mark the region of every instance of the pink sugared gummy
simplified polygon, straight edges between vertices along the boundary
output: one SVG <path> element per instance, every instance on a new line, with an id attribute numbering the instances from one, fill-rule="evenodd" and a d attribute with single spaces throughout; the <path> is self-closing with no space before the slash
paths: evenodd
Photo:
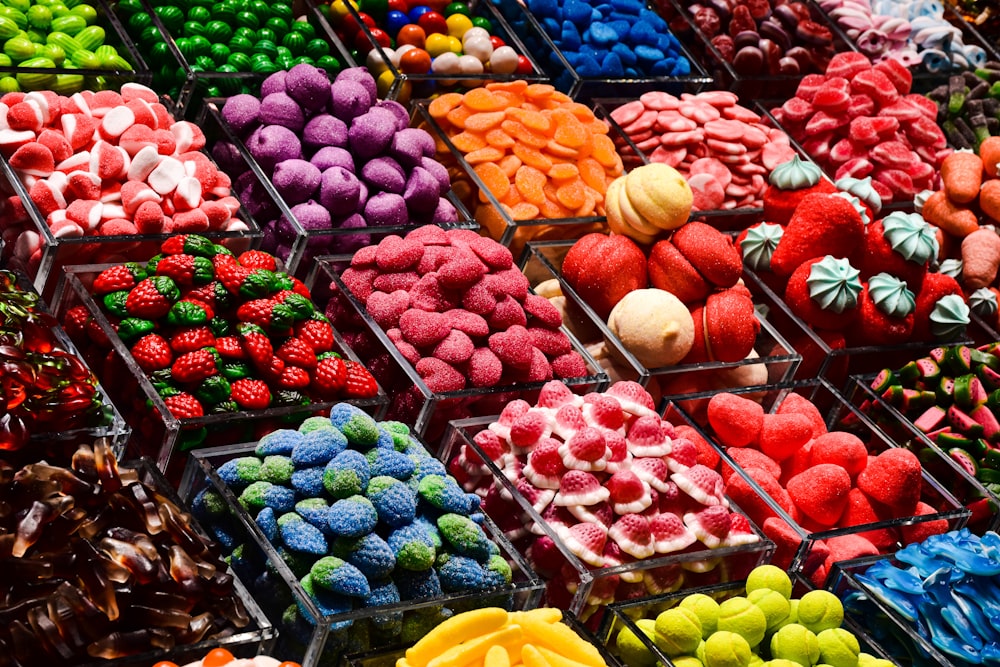
<path id="1" fill-rule="evenodd" d="M 390 293 L 375 291 L 370 295 L 366 304 L 366 309 L 379 326 L 386 330 L 398 326 L 400 316 L 410 307 L 410 296 L 405 290 L 398 290 Z"/>
<path id="2" fill-rule="evenodd" d="M 785 488 L 798 509 L 810 519 L 823 526 L 832 526 L 836 525 L 846 506 L 851 485 L 850 475 L 840 466 L 832 464 L 820 464 L 811 467 L 788 480 Z"/>
<path id="3" fill-rule="evenodd" d="M 790 457 L 812 438 L 812 426 L 807 416 L 792 413 L 788 414 L 764 414 L 758 444 L 761 451 L 772 459 L 779 462 Z"/>
<path id="4" fill-rule="evenodd" d="M 863 54 L 856 52 L 841 52 L 834 55 L 828 64 L 826 71 L 826 77 L 839 77 L 849 80 L 861 73 L 868 70 L 872 67 L 871 61 Z M 806 75 L 808 76 L 821 76 L 823 75 Z"/>
<path id="5" fill-rule="evenodd" d="M 863 441 L 855 435 L 847 432 L 836 431 L 821 435 L 814 440 L 810 449 L 810 462 L 814 465 L 822 463 L 829 463 L 841 466 L 854 479 L 866 468 L 868 460 L 868 453 Z"/>
<path id="6" fill-rule="evenodd" d="M 472 385 L 478 387 L 489 387 L 497 385 L 502 377 L 503 367 L 502 362 L 492 351 L 485 347 L 481 347 L 474 351 L 468 363 L 469 378 Z"/>
<path id="7" fill-rule="evenodd" d="M 548 356 L 558 356 L 572 351 L 572 343 L 566 334 L 560 330 L 555 330 L 537 326 L 533 324 L 529 324 L 527 328 L 530 338 L 531 344 Z"/>
<path id="8" fill-rule="evenodd" d="M 516 367 L 529 367 L 531 360 L 533 347 L 530 342 L 530 337 L 526 329 L 522 326 L 514 325 L 507 330 L 492 334 L 489 338 L 489 347 L 504 364 L 509 364 Z"/>
<path id="9" fill-rule="evenodd" d="M 416 370 L 431 392 L 440 393 L 458 391 L 464 388 L 466 383 L 465 377 L 460 371 L 450 364 L 435 357 L 424 357 L 415 364 Z"/>
<path id="10" fill-rule="evenodd" d="M 740 447 L 750 445 L 758 441 L 763 424 L 763 408 L 759 403 L 732 393 L 718 393 L 710 399 L 707 413 L 710 425 L 722 444 L 732 447 Z"/>
<path id="11" fill-rule="evenodd" d="M 527 318 L 524 310 L 521 304 L 511 296 L 505 295 L 496 305 L 492 312 L 487 316 L 487 321 L 491 329 L 495 331 L 504 331 L 516 326 L 523 328 L 527 325 Z"/>
<path id="12" fill-rule="evenodd" d="M 434 347 L 432 352 L 433 356 L 451 364 L 461 364 L 468 361 L 475 349 L 475 345 L 466 333 L 453 328 L 446 337 Z"/>
<path id="13" fill-rule="evenodd" d="M 433 346 L 445 338 L 449 332 L 444 316 L 440 313 L 424 311 L 411 308 L 403 313 L 399 319 L 399 327 L 405 339 L 419 348 Z"/>

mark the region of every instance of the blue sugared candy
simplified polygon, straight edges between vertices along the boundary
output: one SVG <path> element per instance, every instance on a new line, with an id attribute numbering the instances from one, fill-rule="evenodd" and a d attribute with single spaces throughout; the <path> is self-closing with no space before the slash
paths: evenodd
<path id="1" fill-rule="evenodd" d="M 346 537 L 359 537 L 375 530 L 378 522 L 378 515 L 372 502 L 359 494 L 335 502 L 329 509 L 327 513 L 327 522 L 328 532 L 335 535 Z"/>
<path id="2" fill-rule="evenodd" d="M 378 514 L 380 521 L 395 528 L 408 524 L 415 518 L 417 502 L 416 495 L 405 483 L 388 476 L 379 476 L 371 479 L 365 496 L 372 502 Z"/>
<path id="3" fill-rule="evenodd" d="M 364 455 L 355 450 L 345 450 L 332 459 L 326 467 L 323 481 L 325 490 L 334 498 L 345 498 L 364 493 L 368 486 L 370 477 L 369 464 Z"/>
<path id="4" fill-rule="evenodd" d="M 332 556 L 326 556 L 316 561 L 310 570 L 310 575 L 315 585 L 335 593 L 352 597 L 366 598 L 370 594 L 370 587 L 367 579 L 364 574 L 353 565 L 339 558 Z"/>
<path id="5" fill-rule="evenodd" d="M 313 430 L 306 434 L 300 443 L 295 446 L 291 453 L 291 459 L 296 468 L 324 466 L 336 456 L 347 448 L 347 440 L 341 432 L 335 428 Z"/>
<path id="6" fill-rule="evenodd" d="M 303 434 L 298 431 L 290 429 L 282 429 L 273 432 L 262 437 L 258 443 L 255 453 L 259 456 L 276 455 L 290 455 L 294 447 L 301 442 L 303 438 Z"/>
<path id="7" fill-rule="evenodd" d="M 314 467 L 296 470 L 292 475 L 291 480 L 292 487 L 300 497 L 314 497 L 322 494 L 324 487 L 324 482 L 325 467 Z"/>
<path id="8" fill-rule="evenodd" d="M 475 560 L 466 556 L 444 554 L 438 558 L 437 569 L 439 580 L 443 591 L 450 592 L 483 588 L 485 576 L 482 566 Z"/>
<path id="9" fill-rule="evenodd" d="M 296 553 L 321 556 L 327 553 L 328 547 L 327 541 L 318 528 L 306 521 L 298 513 L 287 513 L 278 518 L 278 528 L 281 539 L 286 548 Z"/>
<path id="10" fill-rule="evenodd" d="M 413 460 L 405 454 L 398 452 L 391 448 L 376 447 L 365 454 L 369 464 L 371 477 L 388 476 L 400 480 L 405 480 L 411 477 L 415 470 L 415 465 Z"/>
<path id="11" fill-rule="evenodd" d="M 373 532 L 359 538 L 342 538 L 335 541 L 332 549 L 333 553 L 356 567 L 371 581 L 383 579 L 391 574 L 395 568 L 396 562 L 393 552 L 385 540 Z"/>
<path id="12" fill-rule="evenodd" d="M 265 537 L 270 541 L 275 540 L 278 535 L 278 527 L 276 514 L 273 509 L 269 507 L 264 507 L 257 515 L 255 520 Z"/>

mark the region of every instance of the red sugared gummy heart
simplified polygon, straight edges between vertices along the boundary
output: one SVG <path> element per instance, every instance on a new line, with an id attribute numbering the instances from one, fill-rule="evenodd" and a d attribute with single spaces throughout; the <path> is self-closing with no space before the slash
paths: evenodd
<path id="1" fill-rule="evenodd" d="M 786 414 L 764 414 L 763 421 L 758 443 L 760 450 L 775 461 L 782 461 L 792 456 L 812 438 L 812 425 L 807 417 L 801 414 L 790 413 Z"/>
<path id="2" fill-rule="evenodd" d="M 910 515 L 915 511 L 922 487 L 922 469 L 918 458 L 910 450 L 899 448 L 891 448 L 869 460 L 867 467 L 857 477 L 857 487 L 871 499 L 890 508 L 900 516 Z"/>
<path id="3" fill-rule="evenodd" d="M 835 464 L 841 466 L 854 479 L 865 469 L 868 459 L 867 450 L 861 439 L 851 433 L 835 431 L 822 435 L 814 440 L 810 449 L 810 464 L 815 465 L 823 463 Z"/>
<path id="4" fill-rule="evenodd" d="M 760 404 L 732 393 L 718 393 L 710 399 L 707 411 L 709 422 L 720 442 L 725 446 L 740 447 L 751 445 L 757 442 L 763 425 L 764 410 Z"/>
<path id="5" fill-rule="evenodd" d="M 805 515 L 817 523 L 827 527 L 836 525 L 846 506 L 851 485 L 850 477 L 844 469 L 839 466 L 831 464 L 823 464 L 811 467 L 788 480 L 786 489 L 798 509 Z"/>

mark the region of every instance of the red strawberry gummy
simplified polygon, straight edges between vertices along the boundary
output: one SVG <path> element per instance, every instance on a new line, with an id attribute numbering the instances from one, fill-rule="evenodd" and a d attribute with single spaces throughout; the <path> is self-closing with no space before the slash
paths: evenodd
<path id="1" fill-rule="evenodd" d="M 593 505 L 609 499 L 609 492 L 591 472 L 571 470 L 562 475 L 559 490 L 553 502 L 558 506 L 583 505 Z"/>
<path id="2" fill-rule="evenodd" d="M 864 224 L 858 212 L 846 198 L 820 193 L 813 193 L 804 197 L 796 208 L 771 258 L 771 268 L 777 275 L 788 276 L 805 261 L 830 254 L 836 257 L 850 257 L 862 243 L 864 234 Z"/>
<path id="3" fill-rule="evenodd" d="M 567 282 L 594 311 L 601 319 L 606 319 L 612 309 L 628 292 L 648 286 L 646 257 L 642 250 L 628 237 L 617 235 L 608 236 L 595 233 L 580 238 L 569 250 L 562 265 L 562 272 Z"/>
<path id="4" fill-rule="evenodd" d="M 568 549 L 583 561 L 595 567 L 602 567 L 606 563 L 603 554 L 608 534 L 606 529 L 599 525 L 591 523 L 577 523 L 569 527 L 560 530 L 560 534 Z"/>
<path id="5" fill-rule="evenodd" d="M 857 477 L 857 487 L 871 499 L 892 509 L 899 516 L 911 515 L 915 511 L 922 487 L 922 468 L 915 454 L 904 448 L 891 448 L 869 460 L 867 467 Z"/>
<path id="6" fill-rule="evenodd" d="M 574 433 L 559 447 L 559 453 L 567 469 L 590 470 L 604 470 L 606 457 L 610 455 L 604 436 L 599 429 L 591 427 L 584 427 Z"/>
<path id="7" fill-rule="evenodd" d="M 725 488 L 726 494 L 755 522 L 759 525 L 769 518 L 778 515 L 758 492 L 739 474 L 734 472 L 729 478 Z M 754 481 L 764 493 L 777 503 L 788 515 L 793 513 L 792 502 L 788 494 L 771 473 L 761 468 L 751 466 L 744 469 L 744 473 Z"/>
<path id="8" fill-rule="evenodd" d="M 876 513 L 871 503 L 865 494 L 856 488 L 852 488 L 848 495 L 848 504 L 840 520 L 840 525 L 844 527 L 857 526 L 877 522 L 883 520 Z M 880 550 L 887 550 L 895 545 L 896 539 L 892 532 L 886 528 L 860 533 Z"/>
<path id="9" fill-rule="evenodd" d="M 671 512 L 661 512 L 650 518 L 649 523 L 655 551 L 660 554 L 665 554 L 683 550 L 697 541 L 698 537 L 688 529 L 677 515 Z"/>
<path id="10" fill-rule="evenodd" d="M 672 474 L 670 479 L 675 482 L 679 488 L 698 502 L 704 505 L 721 505 L 725 503 L 724 492 L 724 487 L 721 475 L 715 471 L 699 464 L 684 471 Z"/>
<path id="11" fill-rule="evenodd" d="M 718 505 L 703 508 L 697 512 L 691 512 L 684 515 L 683 520 L 686 526 L 697 536 L 700 541 L 710 548 L 715 548 L 721 545 L 729 533 L 731 525 L 730 512 L 725 508 Z"/>
<path id="12" fill-rule="evenodd" d="M 616 472 L 607 480 L 606 485 L 609 491 L 609 500 L 616 514 L 638 513 L 644 510 L 652 504 L 653 500 L 650 490 L 650 486 L 644 482 L 633 472 L 629 470 L 621 470 Z"/>
<path id="13" fill-rule="evenodd" d="M 551 489 L 561 489 L 562 478 L 567 471 L 563 463 L 559 451 L 560 443 L 552 437 L 542 439 L 528 455 L 527 462 L 522 471 L 525 477 L 536 487 Z"/>
<path id="14" fill-rule="evenodd" d="M 790 479 L 786 486 L 787 491 L 798 509 L 805 515 L 822 526 L 832 526 L 836 525 L 846 506 L 848 493 L 851 487 L 851 480 L 847 472 L 839 466 L 831 464 L 822 464 L 812 467 Z"/>
<path id="15" fill-rule="evenodd" d="M 790 457 L 812 438 L 812 427 L 808 418 L 803 415 L 791 413 L 787 414 L 764 414 L 758 445 L 761 451 L 775 461 L 782 461 Z"/>
<path id="16" fill-rule="evenodd" d="M 655 552 L 652 535 L 648 519 L 644 516 L 639 514 L 626 514 L 616 521 L 608 532 L 609 536 L 618 544 L 622 551 L 638 559 L 650 558 Z"/>
<path id="17" fill-rule="evenodd" d="M 732 393 L 724 392 L 712 397 L 708 405 L 708 421 L 722 445 L 733 447 L 742 447 L 754 444 L 758 441 L 763 424 L 764 411 L 760 404 Z"/>
<path id="18" fill-rule="evenodd" d="M 853 480 L 866 467 L 868 458 L 867 450 L 860 438 L 850 433 L 837 431 L 821 435 L 814 440 L 810 449 L 810 460 L 813 465 L 824 463 L 836 464 L 844 468 Z"/>
<path id="19" fill-rule="evenodd" d="M 776 410 L 776 414 L 780 414 L 793 413 L 802 414 L 809 418 L 812 428 L 812 436 L 815 438 L 827 432 L 825 420 L 819 411 L 813 403 L 800 394 L 793 392 L 789 392 L 785 397 Z"/>

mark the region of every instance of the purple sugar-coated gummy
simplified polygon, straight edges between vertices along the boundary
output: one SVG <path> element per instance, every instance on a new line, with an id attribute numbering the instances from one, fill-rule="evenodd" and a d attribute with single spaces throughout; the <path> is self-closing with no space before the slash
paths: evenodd
<path id="1" fill-rule="evenodd" d="M 382 192 L 370 197 L 366 203 L 364 210 L 364 216 L 369 225 L 373 227 L 384 226 L 399 226 L 408 224 L 409 218 L 405 201 L 401 195 L 386 192 Z"/>
<path id="2" fill-rule="evenodd" d="M 416 167 L 410 173 L 403 194 L 404 199 L 411 214 L 424 214 L 433 212 L 438 205 L 440 197 L 440 184 L 437 179 L 425 169 L 421 167 Z"/>
<path id="3" fill-rule="evenodd" d="M 346 124 L 338 118 L 329 114 L 321 114 L 312 118 L 305 124 L 302 141 L 305 146 L 314 149 L 321 149 L 325 147 L 346 147 L 348 139 L 348 129 Z"/>
<path id="4" fill-rule="evenodd" d="M 410 124 L 410 118 L 409 114 L 404 106 L 398 102 L 393 100 L 381 100 L 374 106 L 388 110 L 394 114 L 397 120 L 397 130 L 401 131 L 408 128 Z"/>
<path id="5" fill-rule="evenodd" d="M 238 148 L 234 143 L 226 141 L 219 141 L 212 147 L 211 154 L 219 170 L 229 174 L 238 173 L 244 168 L 244 163 Z"/>
<path id="6" fill-rule="evenodd" d="M 260 103 L 260 121 L 266 125 L 277 125 L 287 128 L 297 134 L 301 132 L 305 123 L 305 117 L 302 108 L 297 101 L 284 92 L 268 94 Z"/>
<path id="7" fill-rule="evenodd" d="M 359 211 L 362 210 L 369 197 L 369 190 L 366 183 L 359 179 L 359 183 L 360 189 L 358 209 Z"/>
<path id="8" fill-rule="evenodd" d="M 373 108 L 352 121 L 349 131 L 349 146 L 356 157 L 363 159 L 371 158 L 381 154 L 388 148 L 396 131 L 395 117 L 391 112 L 384 109 Z"/>
<path id="9" fill-rule="evenodd" d="M 331 216 L 329 211 L 321 205 L 312 200 L 295 206 L 291 210 L 292 214 L 304 229 L 308 231 L 326 229 L 331 229 Z"/>
<path id="10" fill-rule="evenodd" d="M 310 161 L 322 172 L 332 167 L 341 167 L 353 173 L 355 172 L 355 166 L 353 157 L 349 151 L 344 148 L 333 146 L 328 146 L 319 149 L 313 156 Z"/>
<path id="11" fill-rule="evenodd" d="M 284 69 L 271 74 L 262 82 L 260 92 L 261 98 L 265 97 L 270 94 L 277 92 L 286 92 L 286 81 L 288 72 Z"/>
<path id="12" fill-rule="evenodd" d="M 352 171 L 340 167 L 332 167 L 322 172 L 319 201 L 333 216 L 341 217 L 353 214 L 357 211 L 361 202 L 361 183 Z"/>
<path id="13" fill-rule="evenodd" d="M 426 131 L 415 128 L 407 128 L 399 131 L 393 137 L 390 148 L 390 154 L 406 167 L 411 167 L 419 165 L 422 157 L 429 157 L 435 155 L 436 149 L 433 138 Z"/>
<path id="14" fill-rule="evenodd" d="M 238 136 L 245 136 L 260 124 L 259 114 L 261 105 L 260 99 L 248 94 L 239 94 L 228 98 L 221 111 L 222 118 L 231 126 Z"/>
<path id="15" fill-rule="evenodd" d="M 338 74 L 334 80 L 334 86 L 343 81 L 351 81 L 362 85 L 369 94 L 369 106 L 374 105 L 377 100 L 377 85 L 373 77 L 366 67 L 356 67 L 343 70 Z"/>
<path id="16" fill-rule="evenodd" d="M 438 180 L 441 185 L 441 193 L 447 192 L 450 188 L 450 177 L 447 168 L 443 166 L 440 162 L 430 157 L 425 157 L 420 160 L 420 165 Z"/>
<path id="17" fill-rule="evenodd" d="M 353 119 L 367 112 L 372 106 L 369 94 L 362 84 L 354 81 L 346 80 L 331 85 L 331 113 L 349 125 Z"/>
<path id="18" fill-rule="evenodd" d="M 431 219 L 430 224 L 439 224 L 458 221 L 459 217 L 458 213 L 453 204 L 448 199 L 441 197 Z"/>
<path id="19" fill-rule="evenodd" d="M 402 194 L 406 185 L 406 177 L 403 170 L 396 161 L 388 157 L 380 157 L 369 161 L 362 166 L 361 177 L 368 184 L 380 190 L 398 194 Z"/>
<path id="20" fill-rule="evenodd" d="M 312 65 L 301 63 L 289 69 L 285 82 L 287 93 L 306 110 L 314 112 L 327 106 L 330 100 L 330 80 L 325 71 Z"/>
<path id="21" fill-rule="evenodd" d="M 281 196 L 291 205 L 302 203 L 311 198 L 319 187 L 321 180 L 321 173 L 319 169 L 309 162 L 301 159 L 284 160 L 277 164 L 272 175 L 272 181 Z"/>
<path id="22" fill-rule="evenodd" d="M 247 146 L 250 153 L 267 173 L 273 172 L 274 167 L 278 162 L 288 159 L 302 158 L 301 142 L 296 134 L 287 128 L 277 125 L 269 125 L 252 134 Z"/>

